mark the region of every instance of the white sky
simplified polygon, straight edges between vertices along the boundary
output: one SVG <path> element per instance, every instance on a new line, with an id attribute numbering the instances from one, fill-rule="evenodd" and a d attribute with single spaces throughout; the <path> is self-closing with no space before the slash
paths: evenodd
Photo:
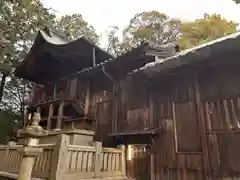
<path id="1" fill-rule="evenodd" d="M 121 29 L 125 28 L 128 24 L 130 19 L 137 13 L 141 12 L 146 11 L 156 10 L 160 12 L 165 13 L 171 17 L 179 18 L 185 20 L 192 20 L 203 17 L 204 13 L 210 13 L 208 14 L 219 13 L 224 17 L 229 20 L 233 20 L 240 23 L 240 7 L 235 4 L 232 0 L 42 0 L 42 1 L 46 7 L 50 7 L 57 11 L 60 15 L 78 13 L 82 14 L 83 18 L 93 26 L 96 30 L 98 34 L 104 33 L 108 28 L 110 26 L 116 25 Z"/>

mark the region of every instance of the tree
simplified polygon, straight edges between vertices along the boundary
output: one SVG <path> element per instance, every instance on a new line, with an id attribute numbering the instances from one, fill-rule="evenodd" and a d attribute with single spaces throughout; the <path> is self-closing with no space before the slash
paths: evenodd
<path id="1" fill-rule="evenodd" d="M 14 1 L 10 0 L 1 1 L 0 20 L 0 43 L 4 48 L 0 61 L 1 65 L 0 64 L 0 69 L 2 76 L 1 84 L 0 89 L 0 100 L 2 100 L 2 97 L 6 80 L 8 75 L 12 73 L 14 68 L 16 67 L 26 54 L 30 48 L 32 43 L 33 38 L 34 38 L 37 31 L 45 26 L 50 26 L 54 23 L 55 15 L 49 13 L 48 9 L 44 8 L 40 1 L 36 0 L 35 1 L 31 0 Z"/>
<path id="2" fill-rule="evenodd" d="M 55 26 L 53 29 L 59 34 L 63 36 L 66 40 L 73 40 L 81 37 L 82 36 L 86 37 L 86 38 L 92 42 L 97 44 L 99 40 L 99 37 L 95 31 L 95 29 L 84 20 L 80 14 L 74 14 L 72 15 L 66 15 L 61 17 L 60 20 L 56 21 Z"/>
<path id="3" fill-rule="evenodd" d="M 166 44 L 170 42 L 175 41 L 177 36 L 179 33 L 179 28 L 180 20 L 176 19 L 171 19 L 166 15 L 162 13 L 155 11 L 152 11 L 148 12 L 143 12 L 135 15 L 130 21 L 130 23 L 123 33 L 123 43 L 122 45 L 124 49 L 131 49 L 131 47 L 135 47 L 139 45 L 144 42 L 154 42 L 160 44 Z"/>
<path id="4" fill-rule="evenodd" d="M 98 42 L 98 36 L 95 32 L 94 28 L 82 19 L 81 15 L 77 14 L 70 16 L 65 16 L 57 19 L 55 15 L 51 13 L 49 9 L 44 8 L 40 0 L 23 0 L 19 1 L 13 0 L 6 0 L 4 1 L 0 1 L 0 62 L 0 72 L 2 79 L 0 85 L 0 98 L 1 104 L 0 108 L 5 111 L 8 111 L 18 116 L 20 120 L 22 120 L 26 104 L 25 101 L 25 97 L 29 90 L 31 83 L 21 79 L 12 76 L 13 69 L 21 62 L 28 52 L 38 31 L 45 28 L 47 26 L 52 30 L 63 34 L 63 36 L 70 40 L 75 39 L 83 35 L 84 35 L 92 41 Z"/>
<path id="5" fill-rule="evenodd" d="M 121 43 L 117 34 L 119 30 L 120 29 L 116 26 L 112 26 L 112 28 L 111 26 L 107 32 L 108 36 L 108 47 L 107 45 L 106 51 L 113 55 L 113 56 L 117 56 L 122 54 L 123 52 L 123 50 L 121 46 Z"/>
<path id="6" fill-rule="evenodd" d="M 237 4 L 239 4 L 240 2 L 240 0 L 232 0 Z"/>
<path id="7" fill-rule="evenodd" d="M 2 110 L 11 112 L 19 117 L 19 121 L 23 119 L 25 103 L 24 98 L 27 92 L 27 88 L 30 84 L 22 80 L 17 79 L 11 75 L 14 69 L 21 61 L 25 57 L 31 46 L 35 37 L 37 31 L 47 26 L 52 26 L 55 22 L 55 15 L 50 13 L 48 9 L 44 8 L 42 4 L 39 0 L 25 0 L 17 1 L 7 0 L 5 1 L 1 1 L 0 20 L 0 43 L 4 48 L 1 55 L 0 64 L 1 81 L 0 88 L 0 94 L 1 108 Z"/>
<path id="8" fill-rule="evenodd" d="M 26 106 L 27 108 L 26 95 L 30 93 L 32 85 L 32 83 L 28 82 L 29 81 L 23 79 L 19 79 L 15 77 L 9 77 L 5 85 L 4 95 L 2 101 L 2 106 L 1 108 L 2 110 L 12 112 L 12 114 L 14 114 L 22 119 L 24 118 L 24 113 Z"/>
<path id="9" fill-rule="evenodd" d="M 198 19 L 193 22 L 188 22 L 182 23 L 180 28 L 181 34 L 178 39 L 181 47 L 181 49 L 191 48 L 191 47 L 202 44 L 207 42 L 233 33 L 237 31 L 237 28 L 238 24 L 233 22 L 234 21 L 228 21 L 217 14 L 210 15 L 206 14 L 203 19 Z"/>

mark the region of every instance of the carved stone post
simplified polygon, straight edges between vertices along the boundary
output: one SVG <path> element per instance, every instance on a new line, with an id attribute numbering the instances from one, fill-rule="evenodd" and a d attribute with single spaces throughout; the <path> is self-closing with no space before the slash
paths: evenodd
<path id="1" fill-rule="evenodd" d="M 121 145 L 122 150 L 121 157 L 121 166 L 122 176 L 126 176 L 126 149 L 125 145 Z"/>
<path id="2" fill-rule="evenodd" d="M 20 165 L 20 169 L 19 173 L 18 180 L 30 180 L 35 158 L 39 155 L 41 154 L 42 150 L 43 149 L 36 146 L 39 144 L 39 137 L 45 136 L 47 135 L 47 131 L 45 131 L 40 125 L 39 127 L 40 115 L 39 113 L 35 113 L 33 117 L 33 119 L 32 124 L 22 131 L 20 133 L 24 136 L 25 136 L 27 141 L 24 147 L 20 148 L 19 151 L 20 153 L 23 157 Z"/>

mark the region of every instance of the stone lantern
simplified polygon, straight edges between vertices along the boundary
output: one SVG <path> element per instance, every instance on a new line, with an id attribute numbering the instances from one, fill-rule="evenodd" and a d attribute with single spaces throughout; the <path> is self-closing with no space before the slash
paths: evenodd
<path id="1" fill-rule="evenodd" d="M 32 124 L 28 126 L 23 130 L 19 132 L 22 135 L 26 138 L 26 142 L 23 147 L 19 149 L 20 154 L 23 156 L 20 166 L 20 168 L 18 180 L 30 180 L 35 158 L 42 153 L 43 149 L 39 147 L 38 148 L 39 142 L 39 138 L 48 135 L 47 131 L 45 130 L 40 126 L 39 125 L 40 119 L 41 121 L 40 115 L 39 113 L 35 113 L 33 117 L 33 119 Z"/>

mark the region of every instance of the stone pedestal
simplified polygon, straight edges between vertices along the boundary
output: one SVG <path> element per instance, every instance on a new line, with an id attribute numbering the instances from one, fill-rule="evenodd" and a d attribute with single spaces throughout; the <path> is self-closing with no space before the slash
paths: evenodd
<path id="1" fill-rule="evenodd" d="M 74 129 L 76 130 L 64 130 L 56 132 L 54 131 L 48 131 L 48 136 L 40 138 L 40 144 L 51 144 L 56 142 L 57 136 L 59 134 L 64 134 L 69 135 L 70 141 L 69 143 L 75 145 L 89 145 L 93 142 L 94 138 L 94 132 L 92 131 L 84 130 L 80 130 Z"/>
<path id="2" fill-rule="evenodd" d="M 43 150 L 42 148 L 32 147 L 23 147 L 18 150 L 19 152 L 23 157 L 23 158 L 20 165 L 19 177 L 18 180 L 29 180 L 31 179 L 31 175 L 34 164 L 34 161 L 37 156 L 41 154 Z"/>
<path id="3" fill-rule="evenodd" d="M 87 130 L 73 129 L 75 130 L 70 130 L 52 131 L 48 131 L 48 135 L 43 137 L 40 137 L 39 140 L 39 144 L 53 144 L 55 143 L 57 139 L 57 135 L 62 134 L 70 135 L 69 136 L 70 140 L 70 144 L 77 145 L 90 145 L 94 140 L 94 135 L 95 135 L 94 131 Z M 21 137 L 19 137 L 18 144 L 22 144 L 24 143 L 24 139 Z"/>

